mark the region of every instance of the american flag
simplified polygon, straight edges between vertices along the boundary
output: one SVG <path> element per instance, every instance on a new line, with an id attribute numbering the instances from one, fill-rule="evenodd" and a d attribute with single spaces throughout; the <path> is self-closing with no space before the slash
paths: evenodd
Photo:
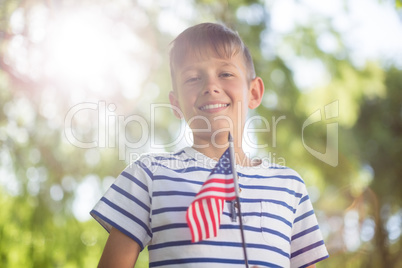
<path id="1" fill-rule="evenodd" d="M 216 237 L 220 226 L 222 212 L 225 201 L 230 201 L 236 198 L 235 192 L 234 177 L 232 171 L 232 165 L 230 159 L 230 153 L 228 148 L 223 154 L 196 196 L 195 199 L 189 207 L 187 211 L 186 220 L 191 232 L 193 243 L 207 238 Z"/>

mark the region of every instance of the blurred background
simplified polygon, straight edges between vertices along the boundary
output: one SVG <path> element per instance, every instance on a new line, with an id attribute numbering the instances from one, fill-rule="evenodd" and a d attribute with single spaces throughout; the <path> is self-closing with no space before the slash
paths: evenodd
<path id="1" fill-rule="evenodd" d="M 108 233 L 89 216 L 89 211 L 125 166 L 146 151 L 171 151 L 191 143 L 185 125 L 174 117 L 168 106 L 168 93 L 171 89 L 168 59 L 169 42 L 187 27 L 200 22 L 222 22 L 238 31 L 252 52 L 257 72 L 264 79 L 266 90 L 262 105 L 251 114 L 267 120 L 253 120 L 250 124 L 255 131 L 248 134 L 247 148 L 251 156 L 263 155 L 297 170 L 306 182 L 330 256 L 318 267 L 402 267 L 402 164 L 402 3 L 398 0 L 343 0 L 330 1 L 308 0 L 225 1 L 221 0 L 118 0 L 110 1 L 42 0 L 1 0 L 0 8 L 0 267 L 93 267 L 97 265 Z M 135 267 L 148 267 L 146 249 Z M 319 116 L 312 125 L 306 124 L 306 119 Z"/>

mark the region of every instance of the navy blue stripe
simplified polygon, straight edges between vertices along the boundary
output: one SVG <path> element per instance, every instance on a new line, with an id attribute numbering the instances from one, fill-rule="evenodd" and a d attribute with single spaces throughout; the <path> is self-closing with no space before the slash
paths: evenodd
<path id="1" fill-rule="evenodd" d="M 149 245 L 148 248 L 149 251 L 155 250 L 168 247 L 185 246 L 193 244 L 190 240 L 182 240 L 180 241 L 173 241 L 169 242 L 161 243 L 154 245 Z M 200 243 L 201 245 L 202 241 L 201 241 L 197 243 Z"/>
<path id="2" fill-rule="evenodd" d="M 299 250 L 294 252 L 291 254 L 291 258 L 293 258 L 301 254 L 311 250 L 314 248 L 318 247 L 324 244 L 324 241 L 322 240 L 320 241 L 319 241 L 310 245 Z"/>
<path id="3" fill-rule="evenodd" d="M 102 197 L 101 200 L 102 201 L 109 206 L 119 212 L 133 221 L 142 227 L 147 233 L 151 238 L 152 236 L 152 234 L 147 225 L 138 218 L 133 215 L 127 211 L 116 205 L 109 200 L 104 197 Z"/>
<path id="4" fill-rule="evenodd" d="M 269 213 L 249 212 L 242 212 L 242 216 L 245 217 L 253 217 L 251 216 L 260 217 L 265 217 L 274 219 L 278 220 L 282 222 L 290 227 L 292 227 L 292 223 L 291 223 L 284 218 L 280 216 Z M 171 207 L 173 208 L 161 209 L 155 210 L 153 213 L 154 215 L 159 214 L 165 212 L 171 212 L 169 211 L 176 212 L 182 212 L 187 211 L 188 207 Z M 226 211 L 223 211 L 223 215 L 224 215 L 231 218 L 231 213 Z M 157 213 L 154 212 L 157 211 Z"/>
<path id="5" fill-rule="evenodd" d="M 168 247 L 185 246 L 187 246 L 193 244 L 190 240 L 183 240 L 181 241 L 177 241 L 162 243 L 155 245 L 149 245 L 148 248 L 149 251 L 155 250 Z M 197 242 L 197 244 L 224 247 L 233 247 L 242 248 L 242 243 L 213 241 L 204 240 Z M 264 244 L 259 244 L 247 243 L 247 248 L 254 248 L 265 249 L 279 254 L 284 256 L 288 258 L 290 257 L 289 254 L 276 247 L 269 246 Z"/>
<path id="6" fill-rule="evenodd" d="M 167 265 L 187 264 L 188 263 L 210 263 L 231 264 L 245 264 L 244 259 L 231 259 L 209 258 L 187 258 L 185 259 L 175 259 L 160 261 L 155 262 L 151 262 L 149 263 L 149 267 L 155 267 Z M 262 265 L 267 267 L 280 268 L 281 266 L 276 265 L 272 263 L 267 262 L 250 260 L 248 264 L 255 265 Z"/>
<path id="7" fill-rule="evenodd" d="M 236 264 L 244 264 L 244 260 L 243 259 L 237 260 L 228 259 L 208 258 L 188 258 L 184 259 L 171 259 L 162 261 L 152 262 L 149 263 L 149 267 L 155 267 L 167 265 L 173 265 L 191 263 L 215 263 Z"/>
<path id="8" fill-rule="evenodd" d="M 132 239 L 136 242 L 137 242 L 141 249 L 141 252 L 144 248 L 144 246 L 140 239 L 139 239 L 131 233 L 119 225 L 115 222 L 106 217 L 95 210 L 92 210 L 90 214 L 96 216 L 95 219 L 97 218 L 107 223 L 126 235 Z M 103 227 L 109 232 L 109 230 L 100 222 Z"/>
<path id="9" fill-rule="evenodd" d="M 290 169 L 288 167 L 282 166 L 271 166 L 267 168 L 271 169 Z"/>
<path id="10" fill-rule="evenodd" d="M 316 225 L 303 231 L 297 234 L 296 234 L 293 236 L 291 238 L 292 241 L 305 235 L 319 229 L 319 227 L 320 226 Z"/>
<path id="11" fill-rule="evenodd" d="M 169 196 L 176 195 L 187 196 L 191 196 L 195 197 L 196 195 L 196 193 L 190 192 L 174 191 L 155 191 L 157 192 L 153 192 L 153 197 L 162 196 Z"/>
<path id="12" fill-rule="evenodd" d="M 159 176 L 154 176 L 153 179 L 154 181 L 159 180 L 167 180 L 177 182 L 183 182 L 193 184 L 201 185 L 205 182 L 202 182 L 191 180 L 181 178 L 165 176 L 163 175 L 157 175 Z"/>
<path id="13" fill-rule="evenodd" d="M 290 243 L 290 238 L 287 236 L 277 231 L 267 228 L 258 228 L 245 225 L 244 230 L 253 232 L 257 232 L 261 233 L 262 232 L 270 233 L 271 234 L 279 237 Z M 174 224 L 168 224 L 152 228 L 152 232 L 155 233 L 157 232 L 171 229 L 188 228 L 188 227 L 187 223 L 178 223 Z M 239 229 L 239 225 L 233 225 L 221 224 L 219 229 L 228 229 L 226 230 L 235 229 Z"/>
<path id="14" fill-rule="evenodd" d="M 314 214 L 314 210 L 309 210 L 311 211 L 307 212 L 304 214 L 296 218 L 295 217 L 294 223 L 295 223 L 305 218 Z"/>
<path id="15" fill-rule="evenodd" d="M 103 221 L 108 218 L 106 218 L 101 214 L 97 211 L 93 209 L 90 211 L 90 215 L 99 222 L 102 227 L 108 232 L 109 232 L 109 229 L 108 229 L 107 225 L 104 224 Z M 102 221 L 100 220 L 104 220 Z M 109 222 L 108 220 L 107 222 Z"/>
<path id="16" fill-rule="evenodd" d="M 263 228 L 261 228 L 263 232 L 269 233 L 277 236 L 282 238 L 290 243 L 290 239 L 289 237 L 285 235 L 280 232 L 267 228 L 261 227 Z"/>
<path id="17" fill-rule="evenodd" d="M 299 198 L 303 195 L 287 188 L 281 187 L 263 186 L 247 185 L 241 184 L 240 187 L 246 189 L 251 189 L 268 190 L 281 191 L 286 192 L 294 196 Z"/>
<path id="18" fill-rule="evenodd" d="M 308 200 L 309 200 L 309 196 L 307 195 L 305 196 L 300 200 L 299 205 L 304 202 Z"/>
<path id="19" fill-rule="evenodd" d="M 246 244 L 247 248 L 256 248 L 268 250 L 279 254 L 289 259 L 290 257 L 288 253 L 286 252 L 285 252 L 279 248 L 271 246 L 269 246 L 265 244 L 254 244 L 248 243 Z M 242 247 L 242 244 L 239 243 L 239 247 Z"/>
<path id="20" fill-rule="evenodd" d="M 187 224 L 188 223 L 177 223 L 175 224 L 168 224 L 152 228 L 152 232 L 155 233 L 161 231 L 170 229 L 185 228 L 189 228 Z"/>
<path id="21" fill-rule="evenodd" d="M 286 179 L 295 180 L 300 182 L 304 184 L 304 182 L 300 177 L 292 175 L 277 175 L 271 176 L 251 175 L 245 174 L 238 172 L 238 176 L 241 177 L 251 178 L 262 179 Z M 185 173 L 199 171 L 205 171 L 210 173 L 213 169 L 197 166 L 188 167 L 181 169 L 173 169 L 161 164 L 162 163 L 155 162 L 151 162 L 151 167 L 158 166 L 180 173 Z M 152 178 L 152 172 L 150 172 L 147 166 L 143 163 L 139 161 L 138 164 L 141 168 L 143 168 L 146 173 Z M 180 161 L 184 161 L 182 160 L 177 160 Z"/>
<path id="22" fill-rule="evenodd" d="M 273 263 L 261 261 L 249 260 L 248 264 L 253 265 L 260 267 L 260 266 L 262 267 L 266 266 L 264 267 L 277 268 L 281 268 L 282 266 L 277 265 Z"/>
<path id="23" fill-rule="evenodd" d="M 249 216 L 249 217 L 253 216 L 260 217 L 265 217 L 275 219 L 280 221 L 284 223 L 290 227 L 292 227 L 292 223 L 280 216 L 269 213 L 261 212 L 263 213 L 257 212 L 242 212 L 242 216 L 245 217 Z M 224 211 L 223 214 L 223 215 L 231 217 L 231 213 L 229 212 Z"/>
<path id="24" fill-rule="evenodd" d="M 148 212 L 150 212 L 150 208 L 145 204 L 141 201 L 129 193 L 117 186 L 118 185 L 112 184 L 111 187 L 113 189 L 126 197 L 134 202 Z"/>
<path id="25" fill-rule="evenodd" d="M 182 150 L 178 152 L 173 154 L 175 156 L 177 156 L 181 154 L 185 153 L 185 150 Z"/>
<path id="26" fill-rule="evenodd" d="M 147 173 L 148 177 L 152 179 L 153 177 L 153 173 L 148 169 L 147 165 L 139 161 L 135 163 L 139 164 L 137 165 L 140 167 Z"/>
<path id="27" fill-rule="evenodd" d="M 211 169 L 205 168 L 196 166 L 188 167 L 181 169 L 174 169 L 161 165 L 162 166 L 167 169 L 172 170 L 178 173 L 187 173 L 199 171 L 207 171 L 209 173 L 213 170 Z"/>
<path id="28" fill-rule="evenodd" d="M 260 215 L 267 217 L 275 219 L 280 221 L 284 223 L 290 227 L 292 227 L 292 223 L 290 222 L 284 218 L 280 216 L 269 213 L 266 213 L 264 212 Z M 243 212 L 242 214 L 244 214 Z"/>
<path id="29" fill-rule="evenodd" d="M 326 255 L 326 256 L 319 258 L 313 261 L 302 266 L 299 267 L 301 268 L 305 268 L 321 261 L 329 257 L 329 255 Z"/>
<path id="30" fill-rule="evenodd" d="M 183 159 L 172 157 L 156 156 L 153 158 L 160 161 L 162 160 L 163 162 L 163 160 L 170 161 L 179 161 L 184 162 L 197 161 L 193 158 Z"/>
<path id="31" fill-rule="evenodd" d="M 152 211 L 152 215 L 155 215 L 167 212 L 182 212 L 187 211 L 188 207 L 166 207 L 164 208 L 156 209 Z"/>
<path id="32" fill-rule="evenodd" d="M 174 171 L 178 173 L 187 173 L 197 171 L 206 171 L 210 173 L 213 170 L 207 168 L 196 166 L 187 167 L 179 169 L 175 169 L 164 165 L 162 163 L 156 162 L 151 162 L 150 165 L 152 167 L 161 167 L 167 170 L 170 170 Z M 146 168 L 146 166 L 144 164 L 141 166 L 145 166 L 142 168 Z"/>
<path id="33" fill-rule="evenodd" d="M 137 185 L 143 189 L 148 192 L 148 188 L 147 185 L 146 185 L 139 180 L 129 173 L 125 171 L 124 171 L 120 174 L 123 176 L 137 184 Z"/>
<path id="34" fill-rule="evenodd" d="M 264 232 L 272 234 L 277 236 L 280 237 L 286 241 L 290 243 L 290 238 L 287 236 L 277 231 L 271 229 L 265 228 L 259 228 L 253 227 L 246 225 L 243 226 L 244 230 L 254 232 Z M 238 229 L 240 228 L 239 225 L 231 225 L 221 224 L 220 229 Z"/>
<path id="35" fill-rule="evenodd" d="M 276 179 L 274 178 L 281 179 L 286 179 L 295 180 L 300 182 L 304 184 L 304 182 L 300 177 L 292 175 L 279 175 L 269 176 L 253 175 L 249 175 L 238 172 L 238 176 L 241 177 L 251 178 L 262 179 Z"/>
<path id="36" fill-rule="evenodd" d="M 231 213 L 229 212 L 223 211 L 222 215 L 223 213 L 223 215 L 231 217 Z M 243 211 L 242 214 L 244 215 Z"/>
<path id="37" fill-rule="evenodd" d="M 285 207 L 294 213 L 296 212 L 296 208 L 295 210 L 293 207 L 282 201 L 270 199 L 252 199 L 240 198 L 240 202 L 249 203 L 266 202 L 268 202 L 280 205 Z"/>

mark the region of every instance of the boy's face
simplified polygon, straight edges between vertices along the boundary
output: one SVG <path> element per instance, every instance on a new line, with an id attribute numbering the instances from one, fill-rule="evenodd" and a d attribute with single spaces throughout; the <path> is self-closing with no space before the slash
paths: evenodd
<path id="1" fill-rule="evenodd" d="M 175 70 L 176 89 L 170 93 L 170 101 L 173 106 L 178 108 L 180 111 L 175 110 L 175 115 L 180 118 L 184 117 L 192 130 L 194 135 L 194 139 L 199 138 L 209 139 L 224 131 L 227 138 L 227 131 L 235 131 L 239 129 L 243 129 L 248 109 L 252 109 L 257 107 L 261 101 L 263 90 L 262 80 L 258 77 L 251 81 L 247 77 L 248 73 L 242 55 L 238 54 L 228 59 L 209 56 L 200 58 L 192 54 L 188 54 L 184 63 Z"/>

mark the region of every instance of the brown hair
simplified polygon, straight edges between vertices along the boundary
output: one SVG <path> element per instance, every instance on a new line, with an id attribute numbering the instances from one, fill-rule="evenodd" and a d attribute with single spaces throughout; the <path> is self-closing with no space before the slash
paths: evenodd
<path id="1" fill-rule="evenodd" d="M 243 54 L 245 65 L 248 71 L 248 78 L 250 81 L 256 77 L 253 61 L 249 51 L 238 34 L 224 25 L 212 23 L 202 23 L 191 27 L 182 32 L 171 44 L 172 46 L 170 52 L 170 66 L 173 88 L 176 89 L 175 73 L 175 69 L 183 63 L 188 53 L 194 53 L 196 56 L 201 58 L 212 53 L 222 58 L 230 58 L 239 53 Z"/>

